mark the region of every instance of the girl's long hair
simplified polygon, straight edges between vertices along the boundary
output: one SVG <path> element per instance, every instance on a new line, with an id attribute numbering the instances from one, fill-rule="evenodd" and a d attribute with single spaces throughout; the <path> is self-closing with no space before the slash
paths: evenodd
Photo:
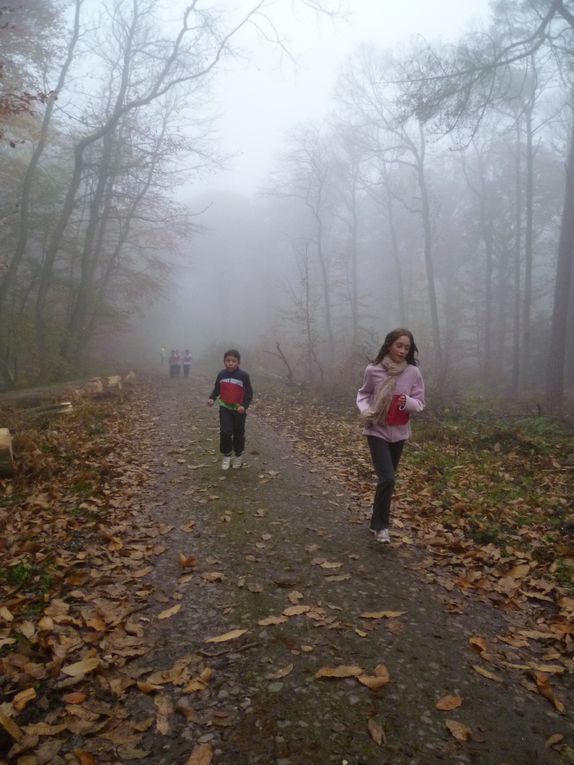
<path id="1" fill-rule="evenodd" d="M 418 354 L 418 349 L 414 341 L 414 337 L 410 330 L 403 328 L 396 328 L 386 335 L 384 342 L 375 358 L 371 363 L 374 364 L 379 364 L 388 353 L 394 342 L 401 336 L 408 336 L 410 340 L 410 349 L 406 359 L 407 363 L 411 365 L 417 366 L 417 361 L 414 355 Z"/>

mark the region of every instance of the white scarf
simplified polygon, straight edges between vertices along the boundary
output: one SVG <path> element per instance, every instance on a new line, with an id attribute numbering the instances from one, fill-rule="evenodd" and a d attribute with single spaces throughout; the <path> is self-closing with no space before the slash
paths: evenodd
<path id="1" fill-rule="evenodd" d="M 372 407 L 363 415 L 367 424 L 371 425 L 384 423 L 390 406 L 395 389 L 397 376 L 405 370 L 408 365 L 406 360 L 397 363 L 393 361 L 388 354 L 382 360 L 381 365 L 386 372 L 387 376 L 383 383 L 377 390 Z"/>

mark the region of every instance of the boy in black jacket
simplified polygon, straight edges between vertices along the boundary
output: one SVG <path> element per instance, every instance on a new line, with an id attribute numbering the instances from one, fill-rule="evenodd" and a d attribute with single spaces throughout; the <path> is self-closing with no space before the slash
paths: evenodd
<path id="1" fill-rule="evenodd" d="M 249 375 L 239 367 L 240 355 L 236 349 L 230 349 L 224 353 L 224 369 L 219 372 L 216 378 L 213 390 L 207 402 L 208 407 L 212 407 L 217 399 L 219 404 L 220 428 L 220 450 L 223 455 L 221 467 L 225 472 L 231 467 L 238 470 L 242 465 L 242 455 L 245 445 L 245 431 L 246 411 L 252 401 L 253 393 Z"/>

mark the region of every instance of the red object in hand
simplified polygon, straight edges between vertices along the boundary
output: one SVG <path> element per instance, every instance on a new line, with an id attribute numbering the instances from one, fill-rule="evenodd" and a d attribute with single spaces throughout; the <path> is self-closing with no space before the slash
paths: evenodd
<path id="1" fill-rule="evenodd" d="M 401 400 L 404 394 L 395 394 L 392 399 L 387 415 L 387 425 L 403 425 L 409 421 L 410 413 L 404 409 L 404 405 L 401 405 Z"/>

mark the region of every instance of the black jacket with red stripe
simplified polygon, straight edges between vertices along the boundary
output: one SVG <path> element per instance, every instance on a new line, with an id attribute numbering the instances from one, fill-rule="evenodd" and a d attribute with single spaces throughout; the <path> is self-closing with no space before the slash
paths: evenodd
<path id="1" fill-rule="evenodd" d="M 252 400 L 253 392 L 249 375 L 250 374 L 239 368 L 231 372 L 224 369 L 219 372 L 216 378 L 213 390 L 209 398 L 213 400 L 219 399 L 219 403 L 224 407 L 235 410 L 238 406 L 242 406 L 247 409 Z"/>

